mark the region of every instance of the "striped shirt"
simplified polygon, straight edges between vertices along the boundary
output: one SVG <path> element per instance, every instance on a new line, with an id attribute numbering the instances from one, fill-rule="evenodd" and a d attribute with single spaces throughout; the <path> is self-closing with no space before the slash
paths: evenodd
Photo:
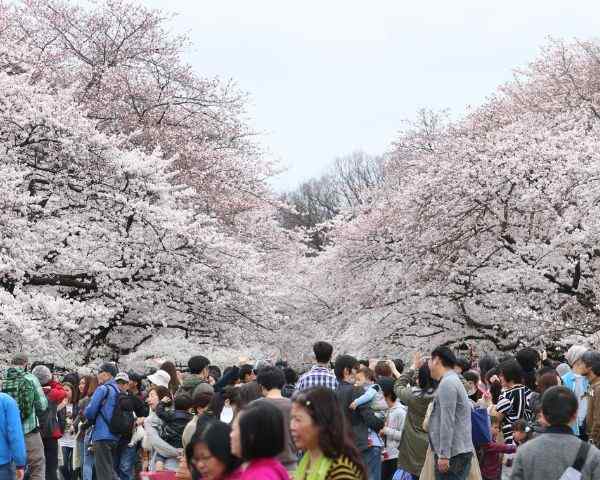
<path id="1" fill-rule="evenodd" d="M 506 444 L 513 444 L 513 434 L 512 427 L 515 422 L 521 419 L 528 421 L 532 419 L 532 413 L 529 404 L 529 399 L 532 393 L 528 388 L 522 385 L 517 385 L 501 393 L 496 409 L 499 413 L 503 414 L 502 429 Z"/>
<path id="2" fill-rule="evenodd" d="M 325 387 L 336 391 L 338 384 L 337 378 L 328 368 L 318 365 L 314 365 L 310 371 L 301 376 L 296 386 L 296 392 L 300 392 L 317 387 Z"/>

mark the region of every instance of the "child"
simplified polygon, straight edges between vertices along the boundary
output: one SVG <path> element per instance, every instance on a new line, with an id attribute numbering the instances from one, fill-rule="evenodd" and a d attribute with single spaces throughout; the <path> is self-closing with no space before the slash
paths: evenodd
<path id="1" fill-rule="evenodd" d="M 500 480 L 502 476 L 502 454 L 514 454 L 516 451 L 516 446 L 512 444 L 508 445 L 499 443 L 496 440 L 500 434 L 501 422 L 498 417 L 491 417 L 492 442 L 483 445 L 479 448 L 477 453 L 480 465 L 481 472 L 483 480 Z"/>
<path id="2" fill-rule="evenodd" d="M 363 405 L 370 404 L 370 407 L 379 418 L 383 418 L 388 408 L 388 406 L 385 400 L 380 386 L 375 381 L 375 375 L 373 371 L 366 367 L 361 367 L 356 375 L 356 381 L 355 385 L 365 389 L 365 393 L 352 402 L 349 407 L 354 410 Z"/>
<path id="3" fill-rule="evenodd" d="M 174 404 L 174 410 L 167 410 L 166 406 L 171 403 L 170 397 L 164 397 L 159 403 L 156 408 L 156 413 L 163 423 L 160 436 L 163 440 L 173 447 L 179 449 L 183 449 L 182 438 L 183 432 L 186 426 L 193 417 L 189 411 L 192 407 L 192 399 L 186 394 L 180 394 L 175 397 Z M 157 455 L 157 470 L 160 470 L 159 466 L 163 464 L 164 459 Z"/>
<path id="4" fill-rule="evenodd" d="M 513 439 L 519 446 L 523 444 L 532 439 L 535 435 L 535 431 L 532 425 L 524 420 L 518 420 L 512 425 L 513 431 Z"/>

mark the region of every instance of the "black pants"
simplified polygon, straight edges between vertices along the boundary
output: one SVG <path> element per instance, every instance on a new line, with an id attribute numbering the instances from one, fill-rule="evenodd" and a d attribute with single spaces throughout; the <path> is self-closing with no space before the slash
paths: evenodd
<path id="1" fill-rule="evenodd" d="M 381 480 L 392 480 L 395 472 L 397 469 L 397 465 L 398 459 L 391 459 L 382 462 L 381 475 Z"/>
<path id="2" fill-rule="evenodd" d="M 46 480 L 58 480 L 58 440 L 51 438 L 43 438 L 44 452 L 46 463 L 45 476 Z"/>
<path id="3" fill-rule="evenodd" d="M 105 441 L 101 440 L 93 442 L 93 446 L 95 461 L 94 469 L 97 479 L 106 480 L 119 480 L 114 467 L 115 449 L 116 451 L 117 442 L 113 441 Z"/>
<path id="4" fill-rule="evenodd" d="M 73 469 L 73 448 L 66 447 L 62 447 L 63 464 L 60 468 L 61 473 L 64 480 L 75 480 L 75 475 Z"/>

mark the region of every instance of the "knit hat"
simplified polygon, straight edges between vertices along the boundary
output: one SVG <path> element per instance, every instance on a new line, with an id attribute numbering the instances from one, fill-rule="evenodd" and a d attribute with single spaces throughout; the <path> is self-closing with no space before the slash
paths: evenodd
<path id="1" fill-rule="evenodd" d="M 53 377 L 51 372 L 49 368 L 44 365 L 39 365 L 34 367 L 32 371 L 33 375 L 37 377 L 41 385 L 43 386 L 47 385 L 51 381 Z"/>
<path id="2" fill-rule="evenodd" d="M 115 364 L 110 362 L 106 362 L 101 365 L 99 369 L 99 373 L 105 372 L 110 374 L 112 377 L 116 377 L 117 373 L 118 375 L 118 370 Z"/>
<path id="3" fill-rule="evenodd" d="M 574 345 L 569 348 L 570 349 L 566 352 L 565 357 L 569 364 L 572 366 L 579 360 L 580 360 L 583 355 L 588 349 L 588 348 L 582 345 Z"/>

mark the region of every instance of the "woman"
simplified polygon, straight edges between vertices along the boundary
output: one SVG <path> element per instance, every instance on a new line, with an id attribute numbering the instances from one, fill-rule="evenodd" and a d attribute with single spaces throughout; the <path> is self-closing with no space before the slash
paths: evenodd
<path id="1" fill-rule="evenodd" d="M 424 464 L 428 446 L 428 433 L 423 429 L 423 425 L 429 404 L 432 402 L 437 384 L 432 378 L 427 363 L 422 361 L 419 353 L 414 356 L 412 368 L 400 375 L 393 362 L 388 362 L 396 379 L 395 392 L 400 402 L 407 406 L 407 414 L 403 432 L 399 447 L 398 460 L 398 467 L 418 479 Z M 411 385 L 414 381 L 416 371 L 417 373 L 417 385 Z"/>
<path id="2" fill-rule="evenodd" d="M 75 448 L 76 440 L 75 422 L 78 415 L 78 396 L 79 390 L 75 388 L 73 384 L 67 382 L 62 384 L 67 396 L 57 407 L 57 412 L 59 423 L 63 432 L 63 436 L 59 440 L 59 446 L 62 452 L 63 464 L 60 468 L 60 470 L 64 480 L 74 480 L 75 478 L 73 463 L 73 453 Z"/>
<path id="3" fill-rule="evenodd" d="M 231 432 L 230 426 L 222 422 L 216 420 L 206 426 L 202 434 L 195 434 L 191 441 L 192 455 L 192 479 L 213 480 L 237 480 L 241 477 L 240 466 L 240 459 L 232 455 L 230 438 Z"/>
<path id="4" fill-rule="evenodd" d="M 293 400 L 291 416 L 291 434 L 297 448 L 305 452 L 294 475 L 294 480 L 333 480 L 342 478 L 346 480 L 367 480 L 367 474 L 359 453 L 354 445 L 346 418 L 341 409 L 334 392 L 328 388 L 313 388 L 298 395 Z"/>
<path id="5" fill-rule="evenodd" d="M 380 383 L 385 400 L 388 406 L 388 410 L 386 416 L 385 426 L 381 433 L 384 438 L 385 443 L 384 456 L 382 464 L 382 480 L 392 480 L 393 476 L 397 469 L 399 447 L 402 436 L 407 410 L 405 406 L 400 403 L 394 390 L 394 383 L 392 379 L 388 378 L 381 378 Z"/>
<path id="6" fill-rule="evenodd" d="M 267 402 L 257 402 L 245 407 L 234 420 L 231 435 L 231 452 L 244 463 L 240 480 L 289 480 L 288 472 L 276 458 L 284 449 L 285 438 L 283 420 L 283 415 L 277 407 Z"/>
<path id="7" fill-rule="evenodd" d="M 78 417 L 75 422 L 77 426 L 76 447 L 74 454 L 73 462 L 75 470 L 81 469 L 82 480 L 91 480 L 95 477 L 93 472 L 94 468 L 94 458 L 90 450 L 90 441 L 91 429 L 83 414 L 95 391 L 98 386 L 97 377 L 93 375 L 87 375 L 80 380 L 79 389 L 81 393 L 78 408 Z"/>
<path id="8" fill-rule="evenodd" d="M 163 470 L 177 471 L 181 452 L 162 439 L 160 433 L 162 422 L 158 417 L 155 412 L 160 400 L 166 397 L 172 398 L 170 391 L 166 387 L 155 385 L 148 392 L 147 402 L 150 408 L 150 412 L 148 416 L 144 421 L 144 425 L 145 435 L 143 443 L 143 448 L 150 452 L 150 458 L 148 470 L 155 471 L 160 467 L 157 464 L 157 455 L 165 458 Z"/>
<path id="9" fill-rule="evenodd" d="M 170 361 L 165 361 L 160 367 L 160 369 L 168 373 L 170 377 L 168 387 L 171 393 L 175 395 L 178 390 L 180 386 L 179 374 L 174 363 Z"/>

